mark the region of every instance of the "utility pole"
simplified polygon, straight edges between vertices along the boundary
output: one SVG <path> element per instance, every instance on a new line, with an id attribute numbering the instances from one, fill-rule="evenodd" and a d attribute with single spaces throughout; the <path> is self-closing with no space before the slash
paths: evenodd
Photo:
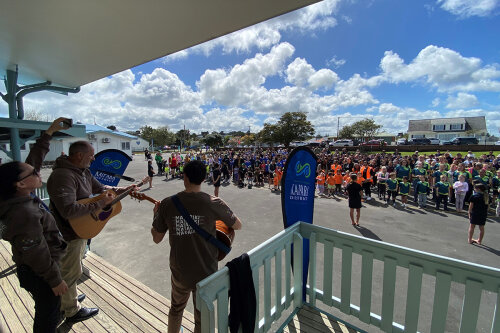
<path id="1" fill-rule="evenodd" d="M 337 117 L 337 140 L 339 136 L 339 123 L 340 117 Z"/>

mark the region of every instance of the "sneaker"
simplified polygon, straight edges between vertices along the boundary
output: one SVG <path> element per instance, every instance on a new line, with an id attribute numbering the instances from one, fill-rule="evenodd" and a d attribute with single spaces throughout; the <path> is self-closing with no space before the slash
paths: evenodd
<path id="1" fill-rule="evenodd" d="M 396 207 L 396 203 L 395 204 L 394 202 L 393 207 Z"/>
<path id="2" fill-rule="evenodd" d="M 366 200 L 369 201 L 372 199 L 370 196 L 367 196 Z"/>

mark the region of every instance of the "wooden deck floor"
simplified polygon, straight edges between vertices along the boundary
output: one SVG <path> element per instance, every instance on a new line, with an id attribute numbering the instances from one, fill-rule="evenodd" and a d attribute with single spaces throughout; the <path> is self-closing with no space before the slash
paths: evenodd
<path id="1" fill-rule="evenodd" d="M 340 322 L 310 306 L 304 305 L 303 306 L 283 330 L 286 333 L 298 333 L 302 332 L 313 333 L 358 333 L 358 331 L 352 328 L 347 326 Z"/>
<path id="2" fill-rule="evenodd" d="M 78 286 L 79 292 L 88 295 L 83 303 L 87 307 L 100 307 L 99 315 L 86 321 L 70 325 L 63 323 L 59 328 L 59 332 L 167 332 L 167 316 L 170 306 L 170 301 L 144 285 L 108 263 L 99 256 L 89 252 L 83 262 L 86 268 Z M 0 325 L 0 332 L 11 332 L 15 333 L 32 332 L 32 327 L 34 312 L 34 303 L 30 295 L 20 287 L 15 271 L 15 266 L 11 258 L 10 244 L 0 240 Z M 194 318 L 192 314 L 185 311 L 183 320 L 184 332 L 192 332 L 194 328 Z"/>

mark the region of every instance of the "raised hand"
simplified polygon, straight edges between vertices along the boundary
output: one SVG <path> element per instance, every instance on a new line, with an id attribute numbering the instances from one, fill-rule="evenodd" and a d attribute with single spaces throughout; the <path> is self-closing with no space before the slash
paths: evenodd
<path id="1" fill-rule="evenodd" d="M 69 118 L 60 117 L 53 121 L 52 125 L 44 132 L 50 135 L 58 131 L 63 130 L 70 128 L 71 119 Z"/>

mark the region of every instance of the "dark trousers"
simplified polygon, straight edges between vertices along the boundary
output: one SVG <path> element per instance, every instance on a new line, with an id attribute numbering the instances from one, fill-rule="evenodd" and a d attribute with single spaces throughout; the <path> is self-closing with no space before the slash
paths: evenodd
<path id="1" fill-rule="evenodd" d="M 362 189 L 363 187 L 366 196 L 370 197 L 371 195 L 371 184 L 370 182 L 366 182 L 362 184 Z"/>
<path id="2" fill-rule="evenodd" d="M 386 189 L 387 188 L 385 183 L 380 183 L 379 181 L 378 186 L 378 195 L 379 199 L 381 198 L 385 199 Z"/>
<path id="3" fill-rule="evenodd" d="M 451 189 L 451 193 L 450 194 L 449 201 L 451 204 L 455 204 L 455 191 L 452 187 Z"/>
<path id="4" fill-rule="evenodd" d="M 35 314 L 33 328 L 33 333 L 55 333 L 58 325 L 61 313 L 60 308 L 61 301 L 59 296 L 55 296 L 50 286 L 40 277 L 35 274 L 32 269 L 25 265 L 22 265 L 17 268 L 17 274 L 21 287 L 27 290 L 33 298 L 35 303 Z"/>
<path id="5" fill-rule="evenodd" d="M 441 201 L 442 203 L 443 201 L 444 210 L 447 210 L 448 200 L 448 195 L 446 195 L 438 194 L 436 198 L 436 209 L 439 209 Z"/>

